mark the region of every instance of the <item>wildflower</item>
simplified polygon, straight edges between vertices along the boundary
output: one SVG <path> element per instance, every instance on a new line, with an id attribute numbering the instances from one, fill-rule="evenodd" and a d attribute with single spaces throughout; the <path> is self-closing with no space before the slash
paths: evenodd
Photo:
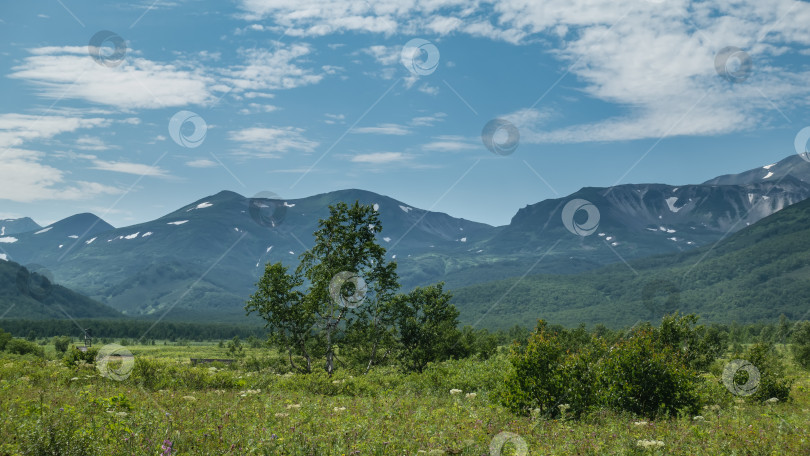
<path id="1" fill-rule="evenodd" d="M 696 416 L 694 416 L 693 419 L 695 421 L 703 421 L 706 419 L 702 416 L 698 415 Z"/>
<path id="2" fill-rule="evenodd" d="M 172 454 L 173 450 L 172 445 L 174 444 L 169 440 L 164 440 L 163 444 L 161 448 L 164 452 L 160 455 L 162 456 L 169 456 Z"/>
<path id="3" fill-rule="evenodd" d="M 275 413 L 275 417 L 280 418 L 281 418 L 289 416 L 289 414 L 288 413 L 284 413 L 278 412 L 280 413 Z"/>
<path id="4" fill-rule="evenodd" d="M 338 412 L 341 411 L 345 411 L 346 409 L 346 407 L 334 407 L 334 411 Z"/>
<path id="5" fill-rule="evenodd" d="M 477 394 L 473 392 L 472 393 L 468 393 L 464 396 L 469 399 L 473 399 L 475 398 Z"/>
<path id="6" fill-rule="evenodd" d="M 297 409 L 301 407 L 301 404 L 289 404 L 285 407 L 288 409 Z"/>
<path id="7" fill-rule="evenodd" d="M 634 424 L 636 426 L 644 426 L 648 425 L 648 422 L 646 421 L 635 421 Z"/>
<path id="8" fill-rule="evenodd" d="M 659 440 L 638 440 L 637 442 L 637 446 L 643 448 L 647 449 L 650 448 L 662 447 L 664 446 L 664 442 Z"/>
<path id="9" fill-rule="evenodd" d="M 765 401 L 765 403 L 772 404 L 778 403 L 779 401 L 779 399 L 775 397 L 773 397 Z"/>
<path id="10" fill-rule="evenodd" d="M 570 410 L 570 404 L 561 404 L 557 406 L 560 410 L 560 412 L 564 414 L 569 408 Z"/>
<path id="11" fill-rule="evenodd" d="M 459 394 L 463 391 L 459 389 L 451 389 L 450 392 L 451 395 L 453 395 Z"/>
<path id="12" fill-rule="evenodd" d="M 80 379 L 78 377 L 74 377 L 69 380 L 71 381 L 76 381 Z"/>
<path id="13" fill-rule="evenodd" d="M 125 417 L 129 414 L 126 412 L 121 411 L 123 412 L 118 412 L 117 411 L 116 416 L 121 417 Z"/>
<path id="14" fill-rule="evenodd" d="M 183 399 L 193 402 L 197 400 L 196 397 L 188 395 L 189 396 L 183 396 Z"/>

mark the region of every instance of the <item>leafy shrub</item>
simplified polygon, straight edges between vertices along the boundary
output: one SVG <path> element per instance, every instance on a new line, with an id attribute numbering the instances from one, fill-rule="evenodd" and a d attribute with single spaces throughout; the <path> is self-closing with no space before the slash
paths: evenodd
<path id="1" fill-rule="evenodd" d="M 662 347 L 656 342 L 654 332 L 642 331 L 619 343 L 600 364 L 599 373 L 599 403 L 614 409 L 629 411 L 643 416 L 674 415 L 681 410 L 696 412 L 699 408 L 699 400 L 696 388 L 697 373 L 688 366 L 688 358 L 674 347 L 666 345 Z"/>
<path id="2" fill-rule="evenodd" d="M 13 338 L 6 343 L 5 350 L 9 353 L 23 355 L 28 354 L 32 354 L 38 357 L 44 357 L 44 349 L 35 343 L 21 339 Z"/>
<path id="3" fill-rule="evenodd" d="M 12 335 L 0 329 L 0 351 L 4 350 L 7 343 L 12 339 Z"/>
<path id="4" fill-rule="evenodd" d="M 805 321 L 798 325 L 792 336 L 792 350 L 795 361 L 801 366 L 806 369 L 810 369 L 810 322 Z"/>
<path id="5" fill-rule="evenodd" d="M 57 352 L 64 354 L 67 350 L 72 340 L 69 336 L 54 336 L 52 341 Z"/>
<path id="6" fill-rule="evenodd" d="M 774 347 L 768 344 L 758 343 L 749 348 L 744 357 L 759 370 L 760 378 L 759 387 L 754 394 L 749 397 L 757 401 L 763 401 L 772 398 L 776 398 L 781 401 L 785 401 L 789 399 L 789 395 L 793 380 L 787 377 L 785 367 Z"/>
<path id="7" fill-rule="evenodd" d="M 63 357 L 63 363 L 69 367 L 75 367 L 83 362 L 89 364 L 95 364 L 95 360 L 98 353 L 98 348 L 90 347 L 85 351 L 80 350 L 74 346 L 67 351 Z"/>
<path id="8" fill-rule="evenodd" d="M 578 417 L 592 409 L 601 407 L 653 417 L 657 415 L 673 415 L 682 410 L 696 411 L 701 403 L 697 373 L 690 365 L 697 359 L 696 336 L 691 328 L 694 318 L 673 317 L 662 332 L 650 327 L 636 331 L 608 346 L 608 341 L 595 336 L 585 336 L 582 330 L 569 331 L 564 329 L 553 331 L 541 320 L 525 346 L 515 344 L 509 357 L 511 365 L 499 394 L 502 404 L 516 413 L 556 417 L 563 413 L 560 406 L 567 409 L 566 416 Z"/>
<path id="9" fill-rule="evenodd" d="M 526 347 L 515 345 L 510 356 L 512 367 L 506 378 L 504 387 L 501 392 L 501 401 L 503 405 L 517 413 L 527 414 L 536 407 L 542 413 L 553 414 L 556 407 L 565 396 L 566 385 L 570 385 L 572 380 L 563 369 L 564 362 L 567 355 L 565 349 L 556 334 L 549 331 L 545 321 L 540 320 L 535 331 L 530 336 Z"/>

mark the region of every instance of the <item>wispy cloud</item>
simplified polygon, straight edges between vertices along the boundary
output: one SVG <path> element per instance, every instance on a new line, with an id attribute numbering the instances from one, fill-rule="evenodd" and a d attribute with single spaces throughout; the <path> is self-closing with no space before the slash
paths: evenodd
<path id="1" fill-rule="evenodd" d="M 155 166 L 135 163 L 98 160 L 93 160 L 93 164 L 92 169 L 116 172 L 141 176 L 160 177 L 168 177 L 169 175 L 167 171 Z"/>
<path id="2" fill-rule="evenodd" d="M 365 134 L 395 135 L 399 136 L 411 134 L 411 131 L 405 126 L 392 123 L 386 123 L 371 127 L 359 127 L 352 129 L 352 133 Z"/>
<path id="3" fill-rule="evenodd" d="M 307 153 L 312 153 L 320 143 L 306 138 L 303 134 L 305 130 L 295 127 L 253 127 L 230 132 L 229 139 L 239 144 L 240 148 L 233 153 L 237 155 L 249 156 L 261 158 L 277 158 L 282 154 L 292 151 Z"/>
<path id="4" fill-rule="evenodd" d="M 351 161 L 357 163 L 375 164 L 376 165 L 392 163 L 397 162 L 401 162 L 409 158 L 402 153 L 398 152 L 379 152 L 377 153 L 360 154 L 352 157 Z"/>
<path id="5" fill-rule="evenodd" d="M 194 168 L 209 168 L 216 167 L 217 163 L 211 160 L 205 159 L 195 159 L 197 160 L 192 160 L 185 162 L 186 166 Z"/>

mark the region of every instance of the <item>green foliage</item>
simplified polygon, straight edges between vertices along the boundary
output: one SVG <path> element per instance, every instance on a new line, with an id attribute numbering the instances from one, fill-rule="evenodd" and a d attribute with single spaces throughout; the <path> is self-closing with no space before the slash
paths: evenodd
<path id="1" fill-rule="evenodd" d="M 450 303 L 451 296 L 443 291 L 443 284 L 417 288 L 406 295 L 395 295 L 399 288 L 395 263 L 386 263 L 385 249 L 376 242 L 376 236 L 382 229 L 378 213 L 372 206 L 356 203 L 350 206 L 342 202 L 330 207 L 330 217 L 319 221 L 319 229 L 314 233 L 315 245 L 301 255 L 301 262 L 293 273 L 280 263 L 266 265 L 264 274 L 257 284 L 257 290 L 244 307 L 248 314 L 255 312 L 265 320 L 271 345 L 286 353 L 293 369 L 309 374 L 316 359 L 325 359 L 325 370 L 331 376 L 336 361 L 346 366 L 368 371 L 372 366 L 387 363 L 391 354 L 408 370 L 421 371 L 430 362 L 476 353 L 485 358 L 494 352 L 496 339 L 486 334 L 467 334 L 463 341 L 458 330 L 458 311 Z M 365 290 L 355 290 L 356 283 L 344 275 L 359 277 L 365 282 Z M 361 296 L 355 306 L 335 297 Z"/>
<path id="2" fill-rule="evenodd" d="M 776 398 L 780 401 L 784 401 L 788 400 L 793 380 L 787 376 L 785 366 L 780 355 L 772 345 L 761 343 L 757 343 L 750 347 L 743 357 L 758 369 L 760 376 L 759 387 L 751 397 L 755 401 L 764 401 L 772 398 Z"/>
<path id="3" fill-rule="evenodd" d="M 611 348 L 599 367 L 599 404 L 617 410 L 625 410 L 642 416 L 653 417 L 661 415 L 675 415 L 682 410 L 695 413 L 700 405 L 695 385 L 697 374 L 690 366 L 689 356 L 682 351 L 678 345 L 661 344 L 654 331 L 642 330 L 632 335 Z"/>
<path id="4" fill-rule="evenodd" d="M 54 455 L 67 456 L 88 456 L 97 454 L 94 449 L 95 445 L 92 436 L 83 432 L 79 418 L 72 413 L 63 411 L 40 413 L 40 418 L 26 426 L 20 437 L 22 456 L 50 456 Z"/>
<path id="5" fill-rule="evenodd" d="M 74 367 L 78 366 L 82 363 L 90 364 L 94 364 L 99 350 L 97 347 L 88 347 L 86 351 L 82 351 L 74 346 L 67 350 L 62 359 L 64 365 L 70 367 Z"/>
<path id="6" fill-rule="evenodd" d="M 53 336 L 52 342 L 57 352 L 63 354 L 66 352 L 72 341 L 71 337 L 65 336 Z"/>
<path id="7" fill-rule="evenodd" d="M 463 347 L 460 343 L 462 335 L 457 328 L 458 311 L 449 303 L 451 295 L 443 291 L 443 283 L 431 286 L 416 288 L 406 295 L 398 295 L 394 300 L 394 305 L 400 345 L 397 357 L 406 370 L 421 372 L 429 362 L 446 360 L 459 353 Z"/>
<path id="8" fill-rule="evenodd" d="M 692 366 L 700 357 L 695 347 L 696 332 L 691 326 L 696 319 L 692 316 L 665 318 L 661 329 L 648 327 L 635 331 L 611 344 L 606 338 L 585 334 L 581 328 L 571 331 L 560 328 L 551 329 L 542 319 L 525 346 L 514 344 L 510 356 L 512 367 L 507 374 L 500 396 L 503 404 L 515 412 L 525 414 L 529 412 L 552 417 L 560 415 L 564 409 L 572 416 L 578 416 L 591 409 L 602 407 L 648 416 L 673 415 L 681 411 L 695 411 L 701 403 L 697 388 L 697 373 Z"/>
<path id="9" fill-rule="evenodd" d="M 797 364 L 806 369 L 810 370 L 810 322 L 805 321 L 798 324 L 792 336 L 792 349 L 794 358 Z"/>
<path id="10" fill-rule="evenodd" d="M 9 353 L 22 355 L 31 354 L 40 358 L 44 357 L 44 349 L 34 342 L 15 338 L 13 338 L 5 344 L 5 351 Z"/>
<path id="11" fill-rule="evenodd" d="M 8 342 L 12 339 L 12 335 L 0 329 L 0 351 L 6 350 L 5 349 L 5 348 Z"/>

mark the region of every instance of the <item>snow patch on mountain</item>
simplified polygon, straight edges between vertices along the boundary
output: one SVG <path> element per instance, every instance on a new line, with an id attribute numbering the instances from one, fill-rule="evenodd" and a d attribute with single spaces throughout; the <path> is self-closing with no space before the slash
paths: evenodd
<path id="1" fill-rule="evenodd" d="M 769 171 L 763 178 L 763 179 L 767 179 L 773 176 L 774 174 L 774 173 Z"/>
<path id="2" fill-rule="evenodd" d="M 34 233 L 35 235 L 44 233 L 49 231 L 52 230 L 53 227 L 51 226 L 52 227 L 48 227 Z"/>
<path id="3" fill-rule="evenodd" d="M 140 232 L 136 232 L 136 233 L 125 236 L 124 237 L 124 238 L 129 240 L 137 238 L 140 234 Z"/>
<path id="4" fill-rule="evenodd" d="M 399 205 L 399 208 L 406 213 L 408 213 L 414 208 L 407 206 Z"/>
<path id="5" fill-rule="evenodd" d="M 154 233 L 152 232 L 147 232 L 145 233 L 141 236 L 142 238 L 150 236 Z"/>
<path id="6" fill-rule="evenodd" d="M 670 197 L 665 199 L 670 211 L 674 213 L 676 213 L 682 208 L 679 208 L 675 207 L 675 203 L 678 201 L 678 197 Z"/>
<path id="7" fill-rule="evenodd" d="M 7 261 L 8 261 L 7 256 L 7 255 L 3 253 L 1 254 L 0 255 L 0 260 Z"/>
<path id="8" fill-rule="evenodd" d="M 767 165 L 762 167 L 763 169 L 768 170 L 772 167 L 776 165 L 778 163 L 772 163 L 774 164 Z"/>
<path id="9" fill-rule="evenodd" d="M 95 237 L 93 238 L 84 242 L 88 245 L 94 242 L 97 238 L 98 237 Z"/>
<path id="10" fill-rule="evenodd" d="M 166 224 L 173 225 L 181 225 L 188 222 L 188 220 L 183 220 L 181 221 L 169 222 Z"/>
<path id="11" fill-rule="evenodd" d="M 69 235 L 68 237 L 72 239 L 78 239 L 79 236 L 77 235 Z"/>
<path id="12" fill-rule="evenodd" d="M 18 239 L 17 238 L 8 236 L 9 237 L 0 237 L 0 243 L 14 243 L 18 241 Z"/>

